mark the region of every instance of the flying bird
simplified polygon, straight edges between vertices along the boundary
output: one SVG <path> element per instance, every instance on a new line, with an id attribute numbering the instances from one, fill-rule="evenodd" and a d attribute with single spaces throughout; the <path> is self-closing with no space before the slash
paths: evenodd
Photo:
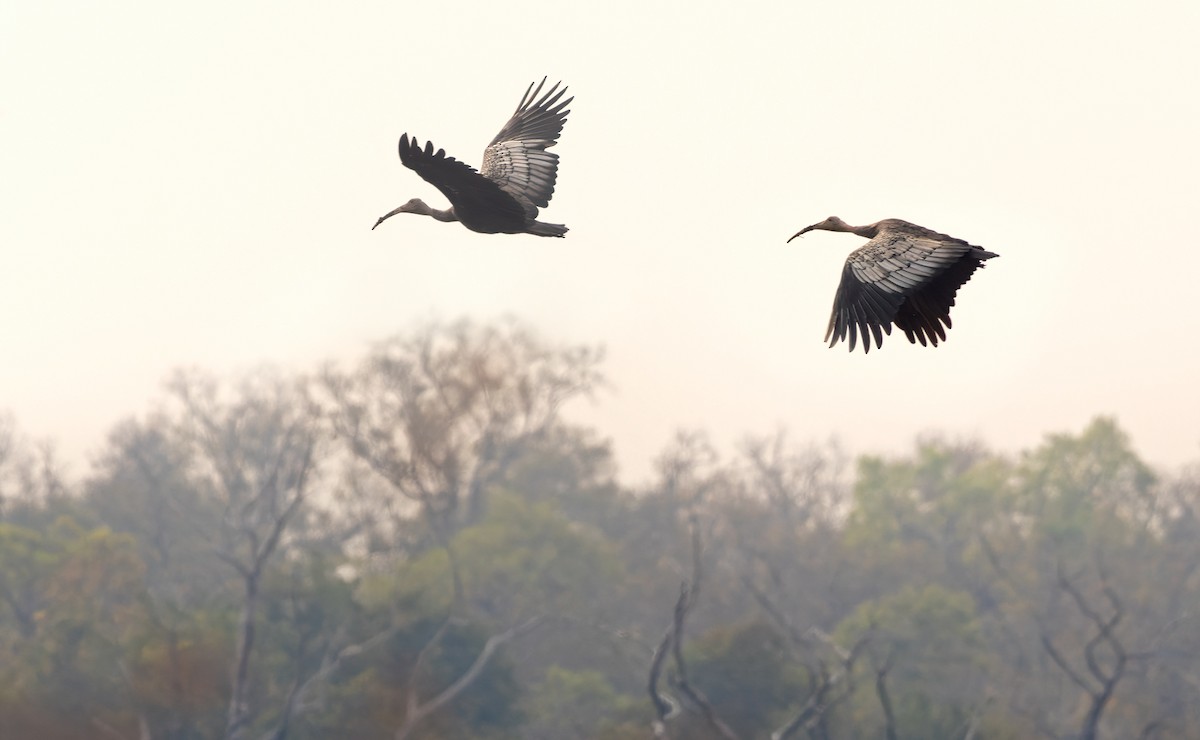
<path id="1" fill-rule="evenodd" d="M 873 337 L 875 345 L 881 347 L 883 332 L 890 335 L 892 323 L 904 332 L 910 342 L 936 346 L 951 326 L 950 308 L 955 305 L 956 292 L 986 260 L 999 255 L 963 241 L 899 219 L 888 219 L 864 226 L 850 226 L 836 216 L 798 231 L 788 242 L 809 231 L 820 230 L 852 233 L 870 240 L 850 254 L 845 263 L 825 338 L 830 347 L 849 336 L 849 352 L 856 348 L 856 335 L 861 334 L 864 352 L 869 352 Z"/>
<path id="2" fill-rule="evenodd" d="M 558 155 L 546 151 L 561 134 L 573 97 L 560 101 L 567 88 L 556 84 L 538 99 L 545 82 L 545 77 L 535 91 L 532 82 L 513 115 L 484 151 L 483 163 L 479 171 L 446 155 L 442 149 L 435 150 L 428 140 L 423 148 L 405 133 L 399 139 L 399 155 L 402 163 L 438 189 L 451 202 L 451 209 L 435 210 L 416 197 L 379 218 L 372 230 L 388 218 L 399 213 L 414 213 L 431 216 L 440 221 L 461 223 L 470 230 L 482 233 L 528 233 L 541 236 L 562 237 L 568 230 L 565 225 L 536 221 L 539 207 L 546 207 L 553 194 L 558 166 Z"/>

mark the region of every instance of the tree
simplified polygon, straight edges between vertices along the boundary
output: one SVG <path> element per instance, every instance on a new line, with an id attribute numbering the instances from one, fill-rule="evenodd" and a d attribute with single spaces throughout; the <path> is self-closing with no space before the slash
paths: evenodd
<path id="1" fill-rule="evenodd" d="M 1141 675 L 1151 671 L 1152 652 L 1141 650 L 1174 618 L 1160 606 L 1165 601 L 1163 589 L 1147 585 L 1176 567 L 1162 557 L 1161 533 L 1166 521 L 1156 476 L 1132 449 L 1127 436 L 1111 419 L 1099 418 L 1077 435 L 1050 434 L 1043 445 L 1025 454 L 1014 472 L 1014 511 L 977 536 L 995 578 L 989 590 L 998 620 L 1008 625 L 1016 656 L 1011 707 L 1045 734 L 1058 734 L 1063 723 L 1075 724 L 1080 737 L 1096 737 L 1102 733 L 1133 737 L 1163 719 L 1154 706 L 1159 702 L 1139 686 Z M 1110 712 L 1119 683 L 1122 692 L 1140 693 L 1147 698 L 1140 711 L 1119 717 Z M 1030 672 L 1041 677 L 1037 682 L 1028 680 Z"/>
<path id="2" fill-rule="evenodd" d="M 96 518 L 117 531 L 132 535 L 146 564 L 148 584 L 159 606 L 183 612 L 202 602 L 225 583 L 225 575 L 211 568 L 212 544 L 216 524 L 222 517 L 222 503 L 208 495 L 194 475 L 198 450 L 184 421 L 159 413 L 140 420 L 130 418 L 114 426 L 83 487 L 83 503 Z"/>
<path id="3" fill-rule="evenodd" d="M 380 510 L 388 513 L 393 535 L 412 529 L 410 515 L 418 512 L 445 557 L 453 596 L 441 626 L 432 633 L 413 665 L 406 694 L 404 719 L 395 736 L 408 737 L 420 723 L 474 683 L 500 646 L 539 625 L 542 615 L 534 615 L 489 636 L 473 663 L 455 681 L 431 697 L 422 698 L 418 680 L 429 655 L 439 651 L 451 627 L 472 611 L 453 535 L 456 531 L 482 521 L 486 494 L 498 486 L 526 450 L 558 428 L 560 405 L 590 391 L 600 382 L 595 351 L 584 348 L 551 349 L 514 321 L 488 329 L 461 322 L 450 326 L 430 325 L 409 338 L 399 336 L 376 347 L 352 374 L 328 370 L 324 378 L 333 426 L 353 457 L 387 484 Z M 395 507 L 397 497 L 411 506 Z"/>
<path id="4" fill-rule="evenodd" d="M 397 336 L 376 346 L 352 374 L 329 369 L 324 376 L 334 428 L 353 456 L 389 484 L 389 499 L 414 503 L 443 541 L 456 529 L 480 520 L 486 492 L 503 477 L 527 446 L 558 426 L 560 406 L 572 399 L 590 393 L 602 379 L 597 369 L 598 353 L 585 347 L 551 348 L 514 321 L 495 327 L 479 327 L 464 321 L 449 325 L 431 324 L 410 337 Z M 384 503 L 394 522 L 410 515 L 412 509 Z"/>
<path id="5" fill-rule="evenodd" d="M 32 443 L 21 435 L 12 416 L 0 411 L 0 517 L 7 521 L 20 522 L 26 511 L 37 517 L 38 509 L 62 500 L 69 495 L 69 488 L 51 442 Z"/>
<path id="6" fill-rule="evenodd" d="M 636 715 L 639 703 L 634 697 L 619 693 L 603 672 L 592 670 L 573 671 L 557 666 L 551 666 L 543 679 L 529 691 L 526 706 L 530 721 L 523 726 L 524 737 L 530 740 L 589 740 L 617 730 L 623 718 Z"/>
<path id="7" fill-rule="evenodd" d="M 44 529 L 34 530 L 7 523 L 0 524 L 0 573 L 4 574 L 7 589 L 19 594 L 20 604 L 13 607 L 19 628 L 14 634 L 0 618 L 0 659 L 6 667 L 0 680 L 0 735 L 7 737 L 83 737 L 116 725 L 134 733 L 148 724 L 130 699 L 132 693 L 129 660 L 144 622 L 144 570 L 131 539 L 103 528 L 85 529 L 65 515 Z M 19 612 L 32 609 L 28 620 Z"/>
<path id="8" fill-rule="evenodd" d="M 241 583 L 242 589 L 225 736 L 231 740 L 245 736 L 255 712 L 251 702 L 251 663 L 254 652 L 262 582 L 268 566 L 282 544 L 295 545 L 284 538 L 306 512 L 304 508 L 318 472 L 322 438 L 320 418 L 304 393 L 303 381 L 290 382 L 267 374 L 245 379 L 230 400 L 222 397 L 220 383 L 204 375 L 179 373 L 168 386 L 184 411 L 179 424 L 192 464 L 188 477 L 219 513 L 217 521 L 209 522 L 207 535 L 217 557 L 234 570 Z"/>
<path id="9" fill-rule="evenodd" d="M 908 586 L 891 595 L 863 603 L 837 629 L 834 636 L 843 644 L 854 644 L 865 638 L 877 703 L 858 696 L 853 706 L 853 728 L 880 727 L 886 737 L 952 738 L 961 735 L 976 707 L 985 704 L 985 685 L 978 663 L 982 655 L 982 637 L 971 596 L 935 585 L 918 588 Z M 868 709 L 874 702 L 879 707 L 877 715 Z"/>

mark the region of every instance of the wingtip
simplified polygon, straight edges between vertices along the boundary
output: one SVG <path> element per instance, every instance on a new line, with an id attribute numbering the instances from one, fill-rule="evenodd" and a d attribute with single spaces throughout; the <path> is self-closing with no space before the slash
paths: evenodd
<path id="1" fill-rule="evenodd" d="M 398 144 L 398 150 L 401 160 L 404 161 L 406 154 L 412 151 L 413 148 L 417 147 L 416 137 L 410 138 L 406 132 L 401 135 Z"/>

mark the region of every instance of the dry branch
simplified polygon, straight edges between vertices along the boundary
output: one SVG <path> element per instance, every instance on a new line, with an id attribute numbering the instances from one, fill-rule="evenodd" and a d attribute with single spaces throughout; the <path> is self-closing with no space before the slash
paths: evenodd
<path id="1" fill-rule="evenodd" d="M 1041 627 L 1041 643 L 1054 662 L 1089 698 L 1089 708 L 1085 715 L 1079 736 L 1081 740 L 1092 740 L 1096 738 L 1101 717 L 1119 681 L 1123 677 L 1128 657 L 1124 648 L 1113 632 L 1125 614 L 1122 603 L 1101 572 L 1101 591 L 1109 602 L 1112 612 L 1110 617 L 1104 618 L 1065 573 L 1060 562 L 1057 568 L 1057 586 L 1071 597 L 1079 612 L 1095 626 L 1096 633 L 1084 646 L 1084 657 L 1088 672 L 1087 676 L 1073 668 L 1055 645 L 1047 629 Z M 1114 658 L 1111 667 L 1102 666 L 1097 651 L 1102 645 L 1107 646 Z"/>
<path id="2" fill-rule="evenodd" d="M 721 719 L 704 694 L 689 683 L 682 651 L 683 634 L 686 617 L 697 601 L 702 577 L 701 560 L 701 537 L 695 515 L 690 519 L 692 560 L 692 579 L 682 583 L 674 611 L 671 625 L 660 642 L 653 656 L 649 675 L 648 688 L 656 713 L 653 729 L 654 737 L 666 737 L 665 723 L 678 714 L 674 702 L 664 697 L 658 690 L 659 677 L 668 651 L 673 658 L 675 670 L 674 685 L 699 712 L 709 726 L 727 740 L 738 740 L 736 733 Z"/>
<path id="3" fill-rule="evenodd" d="M 406 701 L 406 711 L 404 721 L 394 736 L 396 740 L 405 740 L 424 719 L 455 698 L 474 683 L 490 661 L 497 649 L 506 643 L 536 628 L 542 621 L 541 616 L 536 616 L 504 632 L 490 637 L 472 664 L 459 678 L 433 697 L 423 702 L 418 701 L 415 684 L 410 684 Z"/>

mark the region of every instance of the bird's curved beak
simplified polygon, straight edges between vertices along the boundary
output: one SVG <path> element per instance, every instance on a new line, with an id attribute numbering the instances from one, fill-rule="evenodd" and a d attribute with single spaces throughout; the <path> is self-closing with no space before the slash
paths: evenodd
<path id="1" fill-rule="evenodd" d="M 372 231 L 386 220 L 392 216 L 403 211 L 401 207 L 395 209 L 380 217 L 372 228 Z"/>
<path id="2" fill-rule="evenodd" d="M 806 227 L 799 231 L 790 238 L 788 240 L 788 244 L 794 239 L 816 228 L 817 224 L 815 224 Z"/>

